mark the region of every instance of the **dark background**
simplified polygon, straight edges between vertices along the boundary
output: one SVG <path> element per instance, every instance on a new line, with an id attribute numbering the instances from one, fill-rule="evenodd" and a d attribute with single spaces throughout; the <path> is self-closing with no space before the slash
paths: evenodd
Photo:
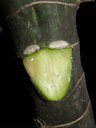
<path id="1" fill-rule="evenodd" d="M 0 61 L 0 127 L 3 126 L 8 126 L 13 127 L 14 125 L 14 128 L 19 126 L 24 127 L 31 127 L 31 123 L 32 113 L 31 108 L 32 110 L 32 102 L 30 98 L 28 93 L 26 84 L 27 82 L 24 78 L 26 77 L 22 69 L 22 63 L 20 59 L 18 59 L 14 58 L 15 53 L 13 47 L 8 30 L 5 23 L 3 22 L 2 17 L 3 19 L 2 12 L 0 12 Z M 94 2 L 87 3 L 88 2 L 81 4 L 80 7 L 77 12 L 77 28 L 80 41 L 81 59 L 82 65 L 85 72 L 86 77 L 86 81 L 88 90 L 92 104 L 93 111 L 95 120 L 96 120 L 96 86 L 96 80 L 95 76 L 96 72 L 96 26 L 96 3 Z"/>

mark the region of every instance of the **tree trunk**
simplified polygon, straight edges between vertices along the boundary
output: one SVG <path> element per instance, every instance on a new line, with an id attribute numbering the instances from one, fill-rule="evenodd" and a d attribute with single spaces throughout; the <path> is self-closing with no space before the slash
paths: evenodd
<path id="1" fill-rule="evenodd" d="M 23 58 L 23 52 L 27 46 L 34 44 L 37 44 L 41 46 L 46 45 L 48 45 L 50 42 L 60 40 L 64 40 L 73 45 L 77 43 L 77 45 L 73 47 L 73 62 L 71 88 L 64 100 L 58 101 L 51 101 L 53 102 L 43 100 L 38 94 L 38 93 L 32 84 L 29 88 L 28 86 L 28 88 L 30 92 L 30 95 L 34 101 L 35 107 L 35 114 L 33 119 L 32 119 L 34 123 L 36 126 L 34 127 L 49 128 L 95 128 L 95 125 L 92 112 L 91 105 L 86 86 L 85 78 L 83 70 L 81 65 L 80 56 L 79 41 L 76 29 L 76 13 L 80 2 L 93 1 L 91 0 L 58 0 L 54 1 L 50 0 L 51 1 L 26 0 L 13 0 L 15 1 L 9 0 L 2 0 L 4 1 L 0 1 L 0 3 L 5 11 L 4 10 L 4 15 L 9 29 L 12 36 L 15 47 L 17 57 Z"/>

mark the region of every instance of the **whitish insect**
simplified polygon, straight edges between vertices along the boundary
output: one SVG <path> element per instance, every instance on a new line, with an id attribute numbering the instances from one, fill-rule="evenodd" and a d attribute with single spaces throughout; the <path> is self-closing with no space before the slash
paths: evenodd
<path id="1" fill-rule="evenodd" d="M 29 46 L 25 49 L 23 53 L 24 55 L 28 55 L 40 49 L 40 46 L 36 45 L 31 45 Z"/>
<path id="2" fill-rule="evenodd" d="M 61 40 L 57 41 L 54 41 L 50 43 L 48 47 L 50 48 L 59 49 L 65 48 L 69 46 L 69 43 L 65 41 Z"/>

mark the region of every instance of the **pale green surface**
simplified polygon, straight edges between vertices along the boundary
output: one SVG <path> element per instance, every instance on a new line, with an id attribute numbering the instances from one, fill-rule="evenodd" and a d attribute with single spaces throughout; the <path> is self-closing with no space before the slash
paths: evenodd
<path id="1" fill-rule="evenodd" d="M 59 100 L 60 100 L 64 98 L 70 86 L 71 73 L 72 65 L 72 48 L 61 49 L 57 50 L 58 49 L 51 49 L 45 48 L 41 50 L 32 54 L 28 56 L 27 56 L 23 59 L 23 63 L 26 69 L 26 70 L 31 78 L 32 82 L 33 82 L 37 89 L 44 98 L 48 100 L 54 100 L 52 101 Z"/>

